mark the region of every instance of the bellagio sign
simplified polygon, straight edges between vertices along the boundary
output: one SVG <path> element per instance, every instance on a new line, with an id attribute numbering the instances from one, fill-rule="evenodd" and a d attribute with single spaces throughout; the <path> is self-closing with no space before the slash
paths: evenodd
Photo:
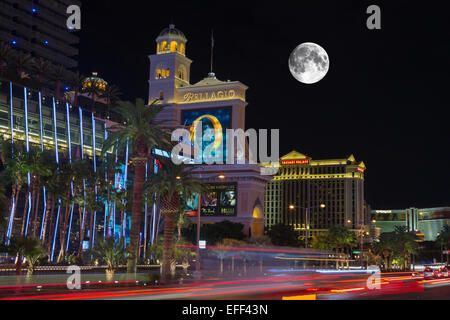
<path id="1" fill-rule="evenodd" d="M 192 102 L 211 101 L 218 100 L 233 99 L 237 96 L 235 90 L 220 90 L 218 91 L 210 92 L 206 92 L 188 93 L 184 94 L 183 99 L 184 102 Z"/>

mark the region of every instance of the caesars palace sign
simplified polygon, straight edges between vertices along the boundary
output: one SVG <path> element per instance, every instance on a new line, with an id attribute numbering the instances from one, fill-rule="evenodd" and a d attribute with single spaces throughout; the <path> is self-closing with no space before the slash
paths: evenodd
<path id="1" fill-rule="evenodd" d="M 188 93 L 184 94 L 183 98 L 183 102 L 187 102 L 208 101 L 221 100 L 228 99 L 232 99 L 236 97 L 236 94 L 235 90 L 218 90 L 220 91 L 210 92 Z"/>

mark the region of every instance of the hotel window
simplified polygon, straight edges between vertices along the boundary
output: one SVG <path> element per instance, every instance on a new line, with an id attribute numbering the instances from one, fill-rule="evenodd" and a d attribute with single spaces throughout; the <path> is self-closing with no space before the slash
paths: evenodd
<path id="1" fill-rule="evenodd" d="M 162 91 L 160 91 L 160 98 L 158 99 L 163 100 L 164 100 L 164 92 Z"/>

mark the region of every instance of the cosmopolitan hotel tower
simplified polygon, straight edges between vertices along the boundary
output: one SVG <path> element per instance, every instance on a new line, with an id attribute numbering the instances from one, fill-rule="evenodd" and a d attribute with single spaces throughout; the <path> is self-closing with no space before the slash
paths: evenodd
<path id="1" fill-rule="evenodd" d="M 352 155 L 345 159 L 315 160 L 295 150 L 280 159 L 279 171 L 267 185 L 266 190 L 265 217 L 265 224 L 266 228 L 279 223 L 291 225 L 304 236 L 308 227 L 310 236 L 316 235 L 334 226 L 344 226 L 352 230 L 369 232 L 370 220 L 370 213 L 365 204 L 364 197 L 364 175 L 366 167 L 363 162 L 357 161 Z"/>
<path id="2" fill-rule="evenodd" d="M 67 15 L 66 11 L 69 5 L 75 5 L 81 6 L 80 0 L 47 0 L 41 1 L 19 0 L 2 0 L 0 3 L 0 41 L 10 44 L 17 49 L 29 53 L 34 57 L 40 57 L 51 62 L 54 65 L 62 65 L 65 69 L 76 68 L 78 63 L 75 57 L 78 55 L 78 50 L 75 46 L 79 43 L 79 38 L 68 30 L 66 26 Z"/>

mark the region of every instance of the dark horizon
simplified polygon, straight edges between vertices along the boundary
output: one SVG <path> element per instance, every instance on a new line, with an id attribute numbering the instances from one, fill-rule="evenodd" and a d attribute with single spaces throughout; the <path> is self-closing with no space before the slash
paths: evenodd
<path id="1" fill-rule="evenodd" d="M 447 181 L 450 177 L 450 172 L 446 165 L 448 153 L 445 149 L 445 136 L 448 132 L 444 111 L 448 103 L 445 80 L 448 75 L 449 42 L 444 32 L 449 30 L 449 23 L 444 6 L 430 0 L 426 7 L 406 1 L 387 2 L 377 1 L 382 11 L 382 30 L 371 31 L 366 28 L 366 7 L 375 3 L 367 1 L 354 1 L 280 2 L 276 5 L 267 1 L 251 2 L 227 2 L 221 5 L 203 1 L 165 4 L 152 2 L 132 1 L 125 5 L 103 0 L 83 1 L 80 37 L 80 71 L 87 75 L 94 70 L 107 81 L 118 86 L 124 94 L 123 99 L 148 98 L 148 56 L 156 51 L 155 40 L 161 30 L 173 22 L 188 38 L 186 54 L 193 62 L 191 70 L 191 83 L 195 83 L 207 76 L 210 68 L 211 29 L 214 29 L 214 71 L 218 79 L 240 81 L 250 87 L 247 94 L 246 128 L 281 129 L 280 157 L 294 149 L 315 159 L 355 157 L 367 165 L 365 198 L 373 209 L 395 209 L 449 206 Z M 330 58 L 330 71 L 322 81 L 314 85 L 301 84 L 289 73 L 288 60 L 291 51 L 302 42 L 314 42 L 325 48 Z"/>

